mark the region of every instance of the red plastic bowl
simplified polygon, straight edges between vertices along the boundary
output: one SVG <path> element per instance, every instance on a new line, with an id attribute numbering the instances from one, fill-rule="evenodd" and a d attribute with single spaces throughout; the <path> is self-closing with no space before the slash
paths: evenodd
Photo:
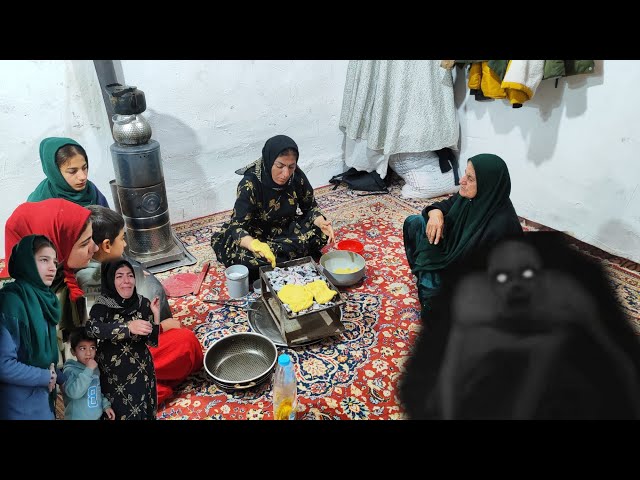
<path id="1" fill-rule="evenodd" d="M 360 242 L 356 240 L 343 240 L 337 243 L 337 250 L 343 250 L 350 251 L 358 254 L 362 254 L 364 250 L 364 245 Z"/>

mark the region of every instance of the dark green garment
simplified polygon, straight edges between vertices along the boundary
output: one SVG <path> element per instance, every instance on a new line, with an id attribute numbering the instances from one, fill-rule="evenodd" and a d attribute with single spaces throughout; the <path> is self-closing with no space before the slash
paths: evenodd
<path id="1" fill-rule="evenodd" d="M 43 180 L 29 196 L 27 202 L 36 202 L 51 198 L 60 198 L 65 199 L 82 206 L 94 205 L 103 203 L 99 197 L 99 191 L 92 182 L 87 180 L 86 187 L 81 191 L 77 191 L 72 188 L 63 177 L 55 160 L 56 153 L 62 147 L 66 145 L 75 145 L 80 146 L 77 142 L 69 138 L 59 137 L 47 137 L 40 144 L 40 157 L 43 170 L 47 178 Z"/>
<path id="2" fill-rule="evenodd" d="M 576 75 L 579 74 L 588 74 L 594 72 L 595 63 L 594 60 L 545 60 L 543 78 L 543 80 L 553 78 Z"/>
<path id="3" fill-rule="evenodd" d="M 478 193 L 472 201 L 456 194 L 448 199 L 426 206 L 421 215 L 411 215 L 405 220 L 403 228 L 404 244 L 408 262 L 413 274 L 417 277 L 418 292 L 424 314 L 425 310 L 430 310 L 432 298 L 439 293 L 441 286 L 441 274 L 445 267 L 461 260 L 473 252 L 494 243 L 504 236 L 522 234 L 522 229 L 515 211 L 508 197 L 510 186 L 508 171 L 503 161 L 494 155 L 479 155 L 470 159 L 476 172 Z M 440 209 L 445 217 L 445 235 L 437 245 L 430 245 L 425 234 L 428 212 L 433 209 Z M 486 205 L 486 199 L 494 199 L 496 206 Z M 430 253 L 436 261 L 430 262 Z M 479 199 L 482 203 L 474 203 Z"/>
<path id="4" fill-rule="evenodd" d="M 9 262 L 9 270 L 15 281 L 6 284 L 0 291 L 0 322 L 8 331 L 17 347 L 18 361 L 24 364 L 45 369 L 58 362 L 58 351 L 56 329 L 60 316 L 60 307 L 57 297 L 43 282 L 38 272 L 33 250 L 35 235 L 24 236 L 14 247 Z M 53 405 L 55 390 L 49 404 Z"/>
<path id="5" fill-rule="evenodd" d="M 432 271 L 442 270 L 478 244 L 479 239 L 486 234 L 485 229 L 489 224 L 492 218 L 497 212 L 506 208 L 513 212 L 514 222 L 518 222 L 509 198 L 511 184 L 508 169 L 504 161 L 498 156 L 491 154 L 479 154 L 469 159 L 475 169 L 477 188 L 477 195 L 472 199 L 468 199 L 456 194 L 455 201 L 445 216 L 444 237 L 438 244 L 431 244 L 426 240 L 417 245 L 415 251 L 415 264 L 412 268 L 413 272 Z"/>
<path id="6" fill-rule="evenodd" d="M 509 60 L 488 60 L 488 67 L 497 75 L 498 79 L 502 82 L 506 73 L 509 62 Z"/>
<path id="7" fill-rule="evenodd" d="M 432 297 L 438 293 L 441 283 L 440 271 L 426 271 L 414 272 L 413 271 L 415 264 L 415 251 L 416 247 L 426 241 L 426 219 L 421 215 L 410 215 L 405 221 L 403 227 L 403 234 L 405 250 L 409 265 L 414 273 L 417 278 L 418 294 L 421 305 L 424 309 L 430 310 Z"/>

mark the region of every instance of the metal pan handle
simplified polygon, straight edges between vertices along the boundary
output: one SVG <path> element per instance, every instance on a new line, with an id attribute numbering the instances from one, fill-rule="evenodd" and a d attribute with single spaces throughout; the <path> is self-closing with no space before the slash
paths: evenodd
<path id="1" fill-rule="evenodd" d="M 238 384 L 234 385 L 234 388 L 239 389 L 243 389 L 250 388 L 256 385 L 256 383 L 252 381 L 248 384 L 244 385 L 245 384 Z"/>

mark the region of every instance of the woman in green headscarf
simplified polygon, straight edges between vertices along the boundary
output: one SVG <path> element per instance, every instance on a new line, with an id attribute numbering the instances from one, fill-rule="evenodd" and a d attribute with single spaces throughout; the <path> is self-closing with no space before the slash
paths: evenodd
<path id="1" fill-rule="evenodd" d="M 27 235 L 14 246 L 9 262 L 9 273 L 16 281 L 6 284 L 0 291 L 0 419 L 54 420 L 54 411 L 56 375 L 54 365 L 58 359 L 56 327 L 60 317 L 60 307 L 56 296 L 49 288 L 56 274 L 57 254 L 52 242 L 42 235 Z"/>
<path id="2" fill-rule="evenodd" d="M 36 202 L 51 198 L 62 198 L 82 206 L 95 205 L 109 206 L 105 197 L 92 182 L 88 180 L 88 159 L 85 149 L 75 141 L 69 138 L 59 137 L 48 137 L 41 141 L 39 150 L 42 167 L 46 177 L 28 197 L 27 202 Z"/>
<path id="3" fill-rule="evenodd" d="M 521 225 L 509 197 L 511 188 L 509 172 L 505 162 L 498 155 L 488 154 L 480 154 L 469 158 L 464 176 L 460 179 L 460 191 L 448 199 L 425 207 L 421 215 L 412 215 L 405 220 L 403 230 L 405 249 L 411 271 L 417 278 L 419 297 L 423 308 L 430 309 L 430 298 L 436 295 L 441 284 L 440 271 L 468 256 L 472 252 L 490 245 L 506 235 L 522 234 Z"/>

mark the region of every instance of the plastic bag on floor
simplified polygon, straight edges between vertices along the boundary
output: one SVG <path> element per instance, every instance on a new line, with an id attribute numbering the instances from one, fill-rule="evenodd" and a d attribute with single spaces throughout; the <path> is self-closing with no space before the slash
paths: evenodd
<path id="1" fill-rule="evenodd" d="M 425 151 L 427 152 L 409 153 L 400 153 L 389 156 L 389 167 L 395 171 L 405 182 L 400 194 L 405 198 L 431 198 L 453 193 L 457 192 L 459 188 L 455 183 L 454 171 L 452 169 L 445 173 L 441 173 L 439 157 L 437 153 L 433 151 Z"/>

